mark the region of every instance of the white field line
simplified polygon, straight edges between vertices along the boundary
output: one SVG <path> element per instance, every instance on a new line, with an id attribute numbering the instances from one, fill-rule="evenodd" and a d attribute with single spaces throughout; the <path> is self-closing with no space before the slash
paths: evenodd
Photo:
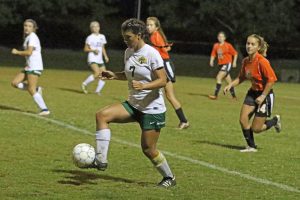
<path id="1" fill-rule="evenodd" d="M 242 178 L 246 179 L 263 184 L 273 186 L 281 189 L 286 191 L 300 193 L 300 190 L 297 188 L 283 184 L 275 182 L 265 179 L 256 177 L 251 175 L 221 167 L 218 166 L 204 161 L 194 159 L 186 156 L 182 156 L 177 154 L 166 151 L 162 151 L 164 154 L 177 159 L 186 161 L 195 164 L 209 168 L 215 170 L 231 175 L 238 176 Z M 93 135 L 95 134 L 87 130 L 79 128 L 75 126 L 68 124 L 64 122 L 49 118 L 39 116 L 35 114 L 23 112 L 16 111 L 12 111 L 18 113 L 35 118 L 46 121 L 71 130 L 79 132 L 83 134 L 90 135 L 94 136 Z M 140 145 L 123 140 L 113 137 L 112 140 L 120 144 L 122 144 L 133 147 L 140 148 Z"/>

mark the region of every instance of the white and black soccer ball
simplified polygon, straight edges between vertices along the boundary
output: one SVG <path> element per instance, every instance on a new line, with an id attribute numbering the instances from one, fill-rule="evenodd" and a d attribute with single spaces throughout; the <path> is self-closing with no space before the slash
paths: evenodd
<path id="1" fill-rule="evenodd" d="M 86 168 L 90 166 L 91 166 L 95 159 L 95 151 L 94 147 L 89 144 L 83 143 L 76 145 L 73 150 L 73 161 L 76 166 L 80 168 Z"/>

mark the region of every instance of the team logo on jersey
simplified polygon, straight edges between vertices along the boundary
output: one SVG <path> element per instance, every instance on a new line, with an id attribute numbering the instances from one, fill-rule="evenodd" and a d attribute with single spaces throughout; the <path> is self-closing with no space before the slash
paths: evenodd
<path id="1" fill-rule="evenodd" d="M 251 79 L 252 78 L 251 73 L 248 69 L 245 74 L 245 75 L 247 79 Z"/>
<path id="2" fill-rule="evenodd" d="M 142 56 L 142 57 L 139 58 L 138 61 L 140 64 L 147 64 L 147 59 L 146 58 Z"/>

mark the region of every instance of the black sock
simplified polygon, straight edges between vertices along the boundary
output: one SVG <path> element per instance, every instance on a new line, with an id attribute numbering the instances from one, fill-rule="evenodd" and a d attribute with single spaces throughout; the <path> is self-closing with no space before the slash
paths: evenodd
<path id="1" fill-rule="evenodd" d="M 271 128 L 272 127 L 277 124 L 278 119 L 275 117 L 274 117 L 270 120 L 266 120 L 265 124 L 267 128 L 265 129 L 267 130 Z"/>
<path id="2" fill-rule="evenodd" d="M 175 111 L 181 123 L 182 122 L 187 123 L 187 120 L 183 112 L 182 108 L 178 108 L 180 109 L 176 109 Z"/>
<path id="3" fill-rule="evenodd" d="M 243 130 L 243 134 L 246 141 L 249 147 L 256 148 L 255 142 L 254 141 L 254 137 L 252 129 L 243 129 L 242 132 Z"/>
<path id="4" fill-rule="evenodd" d="M 216 86 L 215 90 L 215 94 L 213 95 L 218 96 L 219 91 L 221 87 L 221 84 L 217 83 Z"/>
<path id="5" fill-rule="evenodd" d="M 230 92 L 233 98 L 234 97 L 235 98 L 236 97 L 234 87 L 231 87 L 230 90 Z"/>

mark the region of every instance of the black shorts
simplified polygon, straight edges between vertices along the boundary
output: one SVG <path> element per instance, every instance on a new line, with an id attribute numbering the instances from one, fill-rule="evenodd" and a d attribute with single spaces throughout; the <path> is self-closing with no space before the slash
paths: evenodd
<path id="1" fill-rule="evenodd" d="M 247 94 L 246 96 L 243 104 L 251 106 L 255 106 L 255 112 L 254 110 L 255 116 L 262 117 L 270 117 L 271 115 L 274 103 L 274 99 L 275 97 L 272 89 L 266 97 L 263 103 L 259 106 L 258 105 L 255 101 L 257 97 L 259 97 L 262 93 L 262 91 L 255 91 L 251 89 L 250 89 Z"/>
<path id="2" fill-rule="evenodd" d="M 167 60 L 163 60 L 164 62 L 164 66 L 167 76 L 167 81 L 170 81 L 174 83 L 176 82 L 175 73 L 174 74 L 175 68 L 172 61 L 169 59 Z"/>
<path id="3" fill-rule="evenodd" d="M 219 65 L 220 70 L 218 71 L 222 71 L 226 72 L 226 76 L 229 74 L 232 68 L 232 64 L 230 63 L 225 64 Z"/>

